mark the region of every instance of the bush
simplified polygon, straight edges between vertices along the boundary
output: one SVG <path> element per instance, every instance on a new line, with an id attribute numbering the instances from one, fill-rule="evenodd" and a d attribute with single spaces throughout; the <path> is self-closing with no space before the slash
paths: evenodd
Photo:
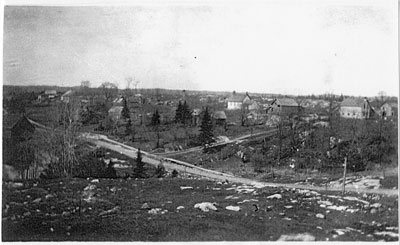
<path id="1" fill-rule="evenodd" d="M 165 176 L 166 172 L 164 165 L 162 163 L 158 164 L 154 175 L 154 176 L 158 178 L 163 178 Z"/>
<path id="2" fill-rule="evenodd" d="M 251 159 L 252 163 L 253 161 L 254 171 L 258 173 L 263 173 L 265 170 L 267 164 L 266 163 L 265 157 L 264 155 L 259 153 L 256 153 L 252 155 Z"/>

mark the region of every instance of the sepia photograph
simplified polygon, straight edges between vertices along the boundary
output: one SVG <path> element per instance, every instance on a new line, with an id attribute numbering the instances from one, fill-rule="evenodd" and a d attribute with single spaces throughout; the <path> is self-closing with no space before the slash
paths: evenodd
<path id="1" fill-rule="evenodd" d="M 248 0 L 186 1 L 182 0 L 116 1 L 39 1 L 5 0 L 2 6 L 2 73 L 2 209 L 1 242 L 282 242 L 289 241 L 312 242 L 399 242 L 398 124 L 399 60 L 398 0 Z"/>

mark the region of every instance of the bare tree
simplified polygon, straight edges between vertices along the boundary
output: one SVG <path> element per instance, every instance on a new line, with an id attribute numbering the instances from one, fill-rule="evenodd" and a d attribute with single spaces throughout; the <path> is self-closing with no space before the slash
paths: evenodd
<path id="1" fill-rule="evenodd" d="M 116 84 L 107 81 L 107 82 L 102 83 L 100 86 L 100 88 L 107 101 L 111 100 L 114 97 L 118 94 L 118 88 Z"/>

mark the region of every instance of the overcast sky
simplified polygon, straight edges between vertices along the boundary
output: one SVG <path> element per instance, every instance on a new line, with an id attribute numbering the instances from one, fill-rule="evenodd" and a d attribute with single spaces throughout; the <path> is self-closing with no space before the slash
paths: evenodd
<path id="1" fill-rule="evenodd" d="M 132 77 L 143 88 L 159 87 L 163 88 L 228 91 L 244 91 L 266 93 L 304 94 L 332 92 L 338 94 L 374 96 L 380 91 L 384 91 L 389 95 L 398 95 L 398 44 L 397 1 L 359 1 L 351 3 L 347 1 L 296 1 L 241 2 L 229 3 L 225 2 L 196 4 L 146 4 L 130 6 L 94 6 L 42 7 L 6 6 L 4 11 L 3 66 L 4 84 L 23 85 L 79 85 L 82 80 L 89 80 L 93 86 L 98 86 L 105 81 L 116 82 L 120 88 L 126 88 L 126 77 Z"/>

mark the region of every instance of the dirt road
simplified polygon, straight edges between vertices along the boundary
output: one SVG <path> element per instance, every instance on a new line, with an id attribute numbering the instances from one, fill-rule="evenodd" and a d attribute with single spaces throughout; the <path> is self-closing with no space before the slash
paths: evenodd
<path id="1" fill-rule="evenodd" d="M 220 181 L 226 181 L 243 184 L 253 185 L 263 187 L 279 187 L 290 188 L 305 189 L 319 191 L 341 191 L 341 188 L 329 187 L 326 188 L 317 186 L 293 184 L 275 183 L 261 182 L 226 174 L 220 172 L 202 168 L 188 163 L 169 158 L 154 155 L 143 151 L 143 162 L 156 166 L 162 162 L 166 169 L 172 170 L 175 169 L 180 172 L 186 173 Z M 130 158 L 135 159 L 137 155 L 137 149 L 109 139 L 106 136 L 90 134 L 85 134 L 81 136 L 96 145 L 102 147 L 118 152 Z M 398 195 L 398 190 L 392 189 L 368 189 L 346 188 L 347 193 L 348 192 L 379 194 L 390 196 L 394 196 Z"/>

